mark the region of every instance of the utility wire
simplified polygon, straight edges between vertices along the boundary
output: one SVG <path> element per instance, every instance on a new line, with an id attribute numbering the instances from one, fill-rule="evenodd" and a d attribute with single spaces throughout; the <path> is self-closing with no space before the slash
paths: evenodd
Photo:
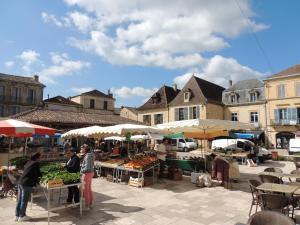
<path id="1" fill-rule="evenodd" d="M 260 42 L 250 22 L 248 18 L 241 7 L 239 3 L 239 0 L 235 0 L 235 2 L 239 9 L 241 13 L 241 14 L 245 19 L 246 20 L 251 32 L 256 43 L 261 52 L 265 59 L 267 64 L 267 67 L 269 67 L 270 72 L 273 73 L 273 68 L 271 63 L 269 59 Z"/>

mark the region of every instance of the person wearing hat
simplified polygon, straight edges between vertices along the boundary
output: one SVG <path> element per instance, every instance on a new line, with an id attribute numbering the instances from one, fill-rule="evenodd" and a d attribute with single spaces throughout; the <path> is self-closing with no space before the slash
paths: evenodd
<path id="1" fill-rule="evenodd" d="M 66 150 L 66 154 L 69 159 L 66 163 L 65 168 L 68 172 L 73 173 L 81 172 L 80 171 L 80 160 L 76 153 L 75 149 L 71 148 L 69 148 Z M 79 190 L 77 186 L 70 186 L 72 187 L 68 187 L 68 191 L 67 204 L 71 204 L 73 201 L 74 198 L 74 202 L 77 203 L 79 202 Z"/>

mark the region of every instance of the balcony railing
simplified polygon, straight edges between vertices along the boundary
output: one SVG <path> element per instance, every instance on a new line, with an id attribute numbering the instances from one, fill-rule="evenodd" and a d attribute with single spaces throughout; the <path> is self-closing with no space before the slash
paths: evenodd
<path id="1" fill-rule="evenodd" d="M 2 96 L 4 95 L 0 96 L 0 103 L 5 104 L 9 104 L 26 105 L 37 105 L 38 103 L 39 102 L 35 99 L 26 98 L 13 96 Z"/>
<path id="2" fill-rule="evenodd" d="M 271 120 L 271 125 L 283 125 L 288 126 L 299 125 L 300 123 L 300 118 L 296 119 L 283 119 Z"/>

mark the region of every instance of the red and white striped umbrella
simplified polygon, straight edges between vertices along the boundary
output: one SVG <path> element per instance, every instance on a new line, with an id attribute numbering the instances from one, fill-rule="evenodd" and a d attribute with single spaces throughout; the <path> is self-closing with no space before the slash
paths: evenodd
<path id="1" fill-rule="evenodd" d="M 54 135 L 56 131 L 55 129 L 50 128 L 33 124 L 17 120 L 11 119 L 6 119 L 8 120 L 4 120 L 0 121 L 0 134 L 5 135 L 9 137 L 30 137 L 35 134 L 42 135 Z"/>

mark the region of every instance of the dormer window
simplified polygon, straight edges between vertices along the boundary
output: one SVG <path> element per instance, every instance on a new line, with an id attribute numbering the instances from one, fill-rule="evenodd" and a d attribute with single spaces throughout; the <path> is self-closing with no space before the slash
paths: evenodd
<path id="1" fill-rule="evenodd" d="M 235 104 L 237 101 L 237 96 L 234 94 L 230 96 L 230 102 L 231 104 Z"/>
<path id="2" fill-rule="evenodd" d="M 187 91 L 185 92 L 184 93 L 184 102 L 189 102 L 191 93 L 189 92 L 191 91 Z"/>
<path id="3" fill-rule="evenodd" d="M 257 100 L 257 94 L 255 91 L 254 93 L 250 93 L 250 102 L 256 102 Z"/>
<path id="4" fill-rule="evenodd" d="M 161 94 L 157 93 L 153 96 L 152 97 L 152 103 L 155 104 L 156 104 L 160 103 L 161 99 L 160 95 Z"/>

